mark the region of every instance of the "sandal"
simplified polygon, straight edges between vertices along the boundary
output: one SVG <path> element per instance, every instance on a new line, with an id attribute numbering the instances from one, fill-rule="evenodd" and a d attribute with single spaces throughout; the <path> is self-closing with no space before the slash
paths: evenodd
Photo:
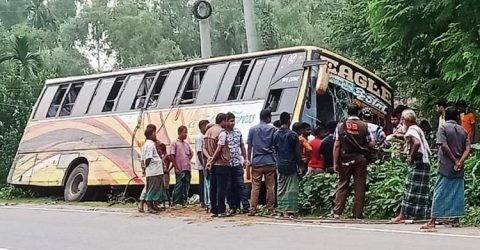
<path id="1" fill-rule="evenodd" d="M 152 214 L 156 214 L 159 212 L 155 210 L 149 210 L 151 209 L 147 210 L 147 213 Z"/>
<path id="2" fill-rule="evenodd" d="M 405 220 L 403 219 L 392 218 L 391 221 L 393 224 L 405 224 Z"/>
<path id="3" fill-rule="evenodd" d="M 451 227 L 454 228 L 460 228 L 460 223 L 458 222 L 452 222 Z"/>
<path id="4" fill-rule="evenodd" d="M 423 230 L 430 230 L 435 229 L 435 224 L 427 223 L 423 225 L 423 227 L 422 225 L 420 229 Z"/>

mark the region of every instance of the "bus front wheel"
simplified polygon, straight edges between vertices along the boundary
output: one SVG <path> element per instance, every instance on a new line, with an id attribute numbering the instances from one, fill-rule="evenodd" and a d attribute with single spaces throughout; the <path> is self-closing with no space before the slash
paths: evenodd
<path id="1" fill-rule="evenodd" d="M 64 188 L 64 197 L 65 201 L 81 201 L 85 197 L 87 190 L 88 165 L 83 163 L 75 167 L 75 168 L 71 173 L 68 178 Z"/>

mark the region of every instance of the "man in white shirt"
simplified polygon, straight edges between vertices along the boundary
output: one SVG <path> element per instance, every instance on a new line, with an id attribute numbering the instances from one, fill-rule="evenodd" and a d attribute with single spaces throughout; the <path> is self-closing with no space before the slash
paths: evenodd
<path id="1" fill-rule="evenodd" d="M 415 112 L 408 109 L 402 112 L 402 118 L 407 129 L 405 134 L 406 148 L 408 153 L 407 158 L 407 162 L 409 166 L 407 169 L 407 176 L 405 184 L 405 190 L 402 201 L 399 215 L 396 218 L 392 219 L 394 223 L 404 223 L 407 218 L 425 218 L 430 215 L 428 214 L 430 201 L 430 190 L 429 186 L 430 178 L 430 171 L 429 156 L 431 153 L 429 146 L 424 133 L 421 128 L 417 125 L 417 118 Z"/>
<path id="2" fill-rule="evenodd" d="M 203 154 L 204 139 L 204 135 L 209 122 L 208 120 L 201 120 L 198 125 L 200 130 L 200 134 L 197 137 L 195 141 L 196 161 L 196 168 L 199 172 L 200 196 L 200 202 L 202 208 L 208 208 L 210 204 L 209 193 L 209 187 L 207 178 L 209 174 L 206 174 L 207 170 L 204 169 L 205 162 L 205 158 Z"/>
<path id="3" fill-rule="evenodd" d="M 361 117 L 363 121 L 367 123 L 369 132 L 372 136 L 373 141 L 375 141 L 376 145 L 377 146 L 381 145 L 384 141 L 386 139 L 386 135 L 382 127 L 378 125 L 373 123 L 373 117 L 372 112 L 370 108 L 363 108 L 361 112 Z"/>
<path id="4" fill-rule="evenodd" d="M 436 102 L 436 112 L 437 112 L 439 116 L 438 127 L 440 128 L 441 126 L 445 124 L 445 109 L 447 106 L 446 101 L 442 99 L 441 99 Z"/>
<path id="5" fill-rule="evenodd" d="M 156 126 L 152 124 L 149 124 L 146 129 L 145 132 L 146 141 L 142 148 L 141 152 L 142 168 L 143 172 L 146 177 L 146 187 L 145 200 L 147 204 L 148 210 L 146 210 L 150 213 L 158 213 L 155 203 L 161 202 L 165 199 L 164 195 L 163 168 L 163 163 L 156 149 L 155 142 L 157 141 L 156 134 Z"/>

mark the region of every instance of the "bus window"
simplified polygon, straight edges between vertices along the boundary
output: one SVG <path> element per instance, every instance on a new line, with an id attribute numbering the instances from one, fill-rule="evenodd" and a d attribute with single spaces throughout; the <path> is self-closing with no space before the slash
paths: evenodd
<path id="1" fill-rule="evenodd" d="M 298 89 L 299 88 L 289 88 L 285 89 L 276 89 L 270 90 L 269 95 L 266 102 L 265 108 L 271 109 L 272 113 L 279 113 L 277 114 L 284 112 L 292 113 L 293 111 L 294 105 L 292 105 L 296 100 Z"/>
<path id="2" fill-rule="evenodd" d="M 107 99 L 109 93 L 112 88 L 114 81 L 115 83 L 115 78 L 108 78 L 104 79 L 101 79 L 95 90 L 95 91 L 89 105 L 87 109 L 87 113 L 90 114 L 97 114 L 101 113 Z"/>
<path id="3" fill-rule="evenodd" d="M 209 104 L 213 102 L 220 84 L 225 72 L 226 62 L 221 64 L 209 65 L 207 72 L 205 74 L 201 87 L 198 91 L 198 95 L 195 102 L 197 104 Z"/>
<path id="4" fill-rule="evenodd" d="M 235 78 L 234 82 L 229 94 L 228 100 L 236 100 L 238 97 L 241 89 L 244 83 L 244 80 L 247 74 L 250 64 L 250 60 L 246 61 L 243 61 L 241 65 L 238 73 Z"/>
<path id="5" fill-rule="evenodd" d="M 282 89 L 274 89 L 276 90 L 271 90 L 267 99 L 265 106 L 266 109 L 270 109 L 272 113 L 273 112 L 276 112 L 278 108 L 279 101 L 282 94 Z"/>
<path id="6" fill-rule="evenodd" d="M 80 116 L 85 114 L 96 88 L 99 81 L 98 79 L 94 79 L 94 80 L 87 81 L 83 84 L 82 88 L 75 101 L 75 104 L 72 109 L 71 116 Z"/>
<path id="7" fill-rule="evenodd" d="M 78 96 L 83 86 L 83 83 L 76 83 L 72 84 L 63 102 L 61 110 L 59 116 L 69 116 L 71 113 Z"/>
<path id="8" fill-rule="evenodd" d="M 243 93 L 242 99 L 246 99 L 247 100 L 252 98 L 258 81 L 263 69 L 266 62 L 266 59 L 260 59 L 255 61 L 255 64 L 248 80 L 248 81 L 244 87 L 245 89 Z"/>
<path id="9" fill-rule="evenodd" d="M 160 95 L 160 93 L 169 73 L 170 72 L 160 72 L 155 83 L 151 92 L 147 107 L 149 108 L 152 107 L 156 107 L 157 105 L 158 99 Z"/>
<path id="10" fill-rule="evenodd" d="M 46 117 L 56 117 L 57 114 L 61 104 L 64 98 L 66 92 L 68 88 L 68 86 L 66 83 L 65 85 L 61 85 L 58 89 L 51 103 Z"/>
<path id="11" fill-rule="evenodd" d="M 52 101 L 54 97 L 57 92 L 59 85 L 54 85 L 56 86 L 50 86 L 46 88 L 44 90 L 40 100 L 37 105 L 35 113 L 34 119 L 42 119 L 46 117 Z"/>
<path id="12" fill-rule="evenodd" d="M 229 100 L 236 100 L 240 96 L 240 92 L 242 87 L 249 72 L 248 71 L 251 64 L 251 60 L 244 61 L 238 61 L 230 63 L 226 73 L 223 79 L 219 90 L 217 96 L 216 101 L 221 102 Z"/>
<path id="13" fill-rule="evenodd" d="M 181 97 L 180 104 L 190 104 L 194 103 L 196 98 L 197 98 L 198 91 L 207 70 L 207 68 L 205 67 L 202 67 L 198 68 L 194 68 L 187 81 L 184 85 L 184 89 L 182 94 Z"/>
<path id="14" fill-rule="evenodd" d="M 145 80 L 145 74 L 135 74 L 133 75 L 129 75 L 126 79 L 123 85 L 124 85 L 123 89 L 119 95 L 117 99 L 117 104 L 114 111 L 127 111 L 135 108 L 133 104 L 136 99 L 137 95 L 142 94 L 144 87 L 143 85 Z M 153 77 L 155 77 L 155 73 L 153 73 Z M 145 95 L 149 91 L 145 91 Z"/>
<path id="15" fill-rule="evenodd" d="M 317 99 L 317 95 L 315 87 L 316 78 L 315 77 L 315 81 L 311 82 L 308 85 L 306 91 L 306 96 L 305 98 L 303 111 L 301 120 L 303 121 L 301 122 L 306 122 L 313 125 L 318 124 L 320 121 L 324 123 L 328 122 L 328 120 L 324 120 L 320 115 L 319 117 Z M 328 116 L 328 111 L 322 111 L 325 112 L 321 115 L 323 116 Z M 323 107 L 327 107 L 326 103 Z"/>
<path id="16" fill-rule="evenodd" d="M 176 104 L 174 100 L 178 91 L 179 87 L 185 76 L 186 69 L 177 69 L 179 70 L 174 70 L 169 73 L 168 76 L 165 81 L 163 89 L 164 90 L 159 93 L 157 108 L 164 108 L 171 107 L 173 102 L 173 104 Z"/>
<path id="17" fill-rule="evenodd" d="M 125 76 L 121 77 L 118 77 L 113 84 L 113 85 L 109 93 L 106 101 L 103 107 L 102 112 L 108 112 L 113 111 L 114 107 L 117 102 L 119 94 L 125 80 Z"/>
<path id="18" fill-rule="evenodd" d="M 256 84 L 256 86 L 253 94 L 253 98 L 257 99 L 258 98 L 265 98 L 267 94 L 270 87 L 271 82 L 272 78 L 275 73 L 280 60 L 280 59 L 279 55 L 278 57 L 274 57 L 268 58 L 266 63 L 263 69 L 259 79 Z"/>
<path id="19" fill-rule="evenodd" d="M 122 94 L 121 100 L 117 109 L 118 110 L 122 110 L 126 108 L 123 106 L 129 105 L 129 109 L 133 110 L 134 109 L 140 109 L 145 106 L 146 98 L 149 90 L 153 83 L 157 73 L 149 73 L 144 75 L 138 75 L 138 78 L 134 77 L 129 77 L 129 79 L 125 89 L 124 94 Z M 133 102 L 132 99 L 132 94 L 133 95 Z M 130 92 L 133 91 L 133 93 Z M 122 108 L 119 107 L 122 106 Z"/>

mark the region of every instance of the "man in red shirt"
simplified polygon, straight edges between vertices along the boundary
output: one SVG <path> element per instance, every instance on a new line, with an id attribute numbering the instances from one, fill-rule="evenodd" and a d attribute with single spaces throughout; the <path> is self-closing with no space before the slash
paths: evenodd
<path id="1" fill-rule="evenodd" d="M 323 158 L 321 154 L 321 141 L 326 137 L 327 133 L 326 127 L 322 124 L 319 125 L 319 126 L 315 128 L 314 133 L 315 138 L 309 141 L 309 143 L 312 149 L 311 154 L 311 158 L 308 164 L 308 173 L 313 175 L 326 172 L 325 171 L 325 166 Z"/>

